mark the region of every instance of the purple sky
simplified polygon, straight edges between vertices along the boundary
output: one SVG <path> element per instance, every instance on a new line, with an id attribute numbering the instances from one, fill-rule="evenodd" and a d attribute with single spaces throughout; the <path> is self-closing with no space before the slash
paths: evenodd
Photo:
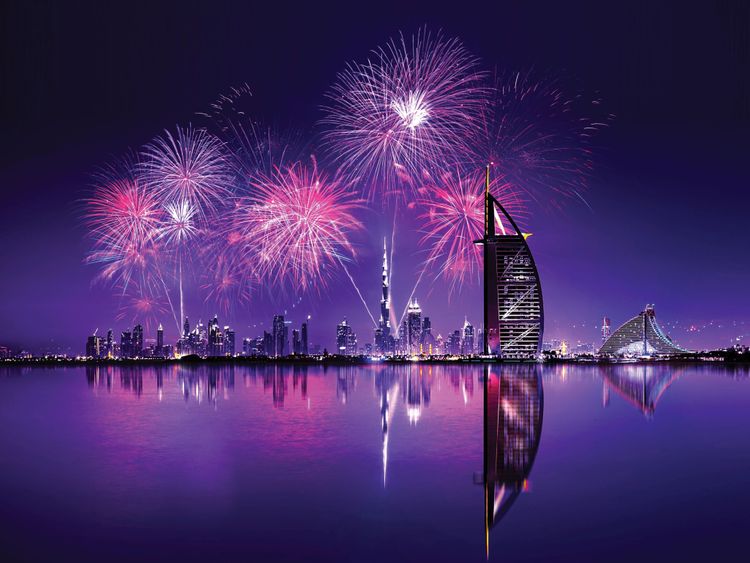
<path id="1" fill-rule="evenodd" d="M 481 17 L 467 5 L 391 7 L 379 2 L 377 12 L 358 14 L 351 5 L 344 9 L 314 7 L 289 12 L 281 7 L 241 8 L 193 2 L 141 10 L 132 1 L 120 7 L 4 6 L 0 90 L 3 130 L 0 160 L 0 264 L 0 344 L 43 351 L 57 345 L 81 352 L 85 338 L 94 328 L 122 330 L 131 323 L 114 321 L 118 304 L 110 289 L 90 287 L 96 270 L 82 262 L 88 248 L 79 209 L 95 167 L 150 140 L 164 128 L 193 121 L 222 92 L 245 81 L 253 88 L 260 118 L 312 132 L 326 89 L 348 60 L 359 59 L 400 30 L 411 33 L 424 24 L 462 38 L 485 65 L 511 69 L 537 68 L 576 78 L 575 84 L 590 93 L 599 92 L 617 120 L 598 140 L 597 167 L 584 203 L 569 203 L 562 212 L 535 209 L 526 226 L 543 282 L 547 336 L 596 341 L 602 315 L 609 315 L 615 327 L 637 313 L 647 303 L 655 303 L 658 317 L 679 343 L 691 347 L 723 346 L 739 335 L 750 341 L 750 313 L 747 215 L 750 179 L 746 164 L 750 118 L 748 6 L 736 1 L 693 9 L 647 3 L 566 3 L 541 17 L 536 8 L 501 2 Z M 344 276 L 320 296 L 303 297 L 298 304 L 255 302 L 229 319 L 240 337 L 253 336 L 269 326 L 271 315 L 285 309 L 295 325 L 312 314 L 311 340 L 330 347 L 337 322 L 347 315 L 364 343 L 371 340 L 370 322 Z M 477 325 L 480 319 L 479 286 L 468 287 L 449 301 L 445 283 L 428 281 L 415 293 L 437 331 L 445 334 L 462 324 L 465 313 Z M 373 311 L 378 309 L 381 241 L 389 222 L 368 221 L 368 233 L 358 241 L 360 256 L 352 272 Z M 400 225 L 395 256 L 394 305 L 401 311 L 416 276 L 415 222 L 407 218 Z M 214 307 L 191 295 L 187 310 L 192 320 L 214 314 Z M 164 318 L 168 339 L 175 338 L 174 322 Z"/>

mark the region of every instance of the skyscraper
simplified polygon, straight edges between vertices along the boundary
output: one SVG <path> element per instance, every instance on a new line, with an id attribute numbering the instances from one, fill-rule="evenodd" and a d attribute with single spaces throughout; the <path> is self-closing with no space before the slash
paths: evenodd
<path id="1" fill-rule="evenodd" d="M 134 327 L 132 335 L 132 342 L 131 357 L 139 357 L 142 355 L 143 347 L 143 326 L 139 324 Z"/>
<path id="2" fill-rule="evenodd" d="M 356 355 L 356 349 L 357 343 L 356 336 L 352 328 L 345 318 L 337 327 L 337 353 L 343 355 Z"/>
<path id="3" fill-rule="evenodd" d="M 527 235 L 520 230 L 512 218 L 490 193 L 490 165 L 486 170 L 485 193 L 485 228 L 483 238 L 475 242 L 483 245 L 484 265 L 484 338 L 483 353 L 514 359 L 535 359 L 540 350 L 543 331 L 543 304 L 540 280 L 533 257 L 526 241 Z"/>
<path id="4" fill-rule="evenodd" d="M 102 355 L 101 343 L 102 339 L 96 335 L 96 330 L 93 335 L 92 335 L 87 338 L 86 349 L 86 356 L 92 358 L 100 358 Z"/>
<path id="5" fill-rule="evenodd" d="M 462 354 L 466 355 L 470 355 L 475 352 L 474 327 L 468 321 L 465 317 L 465 322 L 463 326 Z"/>
<path id="6" fill-rule="evenodd" d="M 233 357 L 236 353 L 235 346 L 235 331 L 228 326 L 224 326 L 224 355 Z"/>
<path id="7" fill-rule="evenodd" d="M 376 353 L 384 355 L 393 352 L 393 336 L 391 335 L 390 314 L 390 284 L 388 267 L 387 244 L 385 237 L 384 239 L 383 269 L 382 272 L 382 292 L 380 306 L 380 318 L 375 333 L 375 349 Z"/>
<path id="8" fill-rule="evenodd" d="M 602 339 L 602 343 L 604 343 L 610 336 L 610 320 L 606 315 L 603 319 L 603 321 L 601 329 Z"/>
<path id="9" fill-rule="evenodd" d="M 292 353 L 295 355 L 301 355 L 301 344 L 300 331 L 296 329 L 293 329 L 292 334 Z"/>
<path id="10" fill-rule="evenodd" d="M 288 335 L 284 317 L 283 315 L 275 315 L 273 319 L 273 340 L 274 346 L 273 351 L 273 355 L 277 357 L 282 357 L 288 354 Z"/>
<path id="11" fill-rule="evenodd" d="M 120 346 L 120 357 L 125 358 L 129 358 L 133 357 L 132 346 L 132 333 L 129 331 L 124 331 L 121 333 Z"/>
<path id="12" fill-rule="evenodd" d="M 410 354 L 420 354 L 420 348 L 422 328 L 421 309 L 416 299 L 415 299 L 409 303 L 407 310 L 406 343 L 406 352 Z"/>
<path id="13" fill-rule="evenodd" d="M 309 351 L 308 332 L 308 323 L 306 322 L 302 324 L 301 331 L 301 353 L 304 355 L 308 355 Z M 308 315 L 308 322 L 310 317 Z"/>
<path id="14" fill-rule="evenodd" d="M 163 331 L 163 327 L 160 322 L 157 331 L 157 336 L 156 347 L 155 352 L 157 357 L 163 357 Z"/>
<path id="15" fill-rule="evenodd" d="M 421 344 L 423 353 L 428 354 L 433 354 L 437 352 L 435 344 L 436 342 L 434 337 L 431 332 L 431 323 L 430 318 L 425 316 L 422 321 Z"/>
<path id="16" fill-rule="evenodd" d="M 106 357 L 110 358 L 114 357 L 114 345 L 113 332 L 110 328 L 107 333 L 106 344 L 106 348 L 105 353 Z"/>

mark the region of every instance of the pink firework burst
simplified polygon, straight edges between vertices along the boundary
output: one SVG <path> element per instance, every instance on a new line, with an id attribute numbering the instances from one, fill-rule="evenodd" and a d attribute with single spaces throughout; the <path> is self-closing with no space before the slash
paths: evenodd
<path id="1" fill-rule="evenodd" d="M 84 219 L 93 242 L 93 248 L 85 261 L 102 266 L 99 279 L 126 287 L 135 278 L 140 285 L 155 285 L 160 278 L 158 265 L 159 247 L 155 240 L 164 212 L 157 198 L 137 180 L 116 178 L 107 179 L 102 175 L 102 181 L 95 189 L 93 195 L 84 202 L 85 208 Z"/>
<path id="2" fill-rule="evenodd" d="M 427 210 L 420 216 L 424 222 L 422 243 L 427 245 L 429 249 L 425 266 L 437 265 L 442 275 L 451 282 L 451 291 L 468 282 L 478 281 L 481 273 L 482 249 L 473 243 L 484 235 L 484 174 L 483 170 L 467 172 L 457 169 L 452 172 L 447 172 L 430 179 L 420 191 L 423 197 L 416 202 Z M 525 207 L 518 191 L 501 177 L 491 180 L 490 189 L 491 193 L 514 219 L 525 217 Z"/>
<path id="3" fill-rule="evenodd" d="M 410 179 L 421 177 L 425 171 L 437 165 L 451 164 L 465 159 L 470 140 L 475 133 L 487 91 L 483 84 L 484 75 L 478 69 L 477 60 L 466 50 L 458 39 L 444 39 L 441 34 L 433 35 L 423 28 L 409 42 L 402 36 L 373 52 L 373 58 L 362 64 L 352 62 L 327 94 L 330 104 L 324 108 L 325 141 L 327 147 L 348 178 L 357 181 L 371 200 L 379 193 L 401 196 Z"/>
<path id="4" fill-rule="evenodd" d="M 175 137 L 167 130 L 163 137 L 158 137 L 143 149 L 141 172 L 145 182 L 155 193 L 158 199 L 165 204 L 176 202 L 186 202 L 195 209 L 199 217 L 203 218 L 208 214 L 215 211 L 228 200 L 231 195 L 235 177 L 230 160 L 225 153 L 224 146 L 220 140 L 203 129 L 197 129 L 190 126 L 184 129 L 177 126 Z"/>
<path id="5" fill-rule="evenodd" d="M 149 332 L 164 320 L 164 317 L 169 315 L 170 310 L 163 294 L 150 291 L 148 287 L 142 287 L 138 284 L 131 284 L 128 289 L 124 292 L 123 299 L 117 316 L 117 320 L 126 320 L 131 323 L 142 323 Z"/>
<path id="6" fill-rule="evenodd" d="M 230 229 L 232 243 L 238 254 L 240 263 L 253 264 L 259 278 L 275 283 L 293 282 L 296 288 L 323 288 L 328 277 L 355 253 L 350 238 L 351 234 L 361 229 L 363 224 L 354 216 L 361 207 L 361 201 L 337 179 L 330 179 L 319 172 L 314 158 L 310 166 L 298 162 L 284 169 L 278 168 L 270 175 L 261 175 L 251 186 L 252 195 L 238 199 Z"/>
<path id="7" fill-rule="evenodd" d="M 486 107 L 475 160 L 477 166 L 492 162 L 495 170 L 518 189 L 523 191 L 533 200 L 558 206 L 566 199 L 581 198 L 587 187 L 588 179 L 593 168 L 593 138 L 613 120 L 614 116 L 604 113 L 601 100 L 578 93 L 570 95 L 560 80 L 548 77 L 536 79 L 531 72 L 502 75 L 495 82 L 494 100 Z"/>
<path id="8" fill-rule="evenodd" d="M 204 281 L 202 288 L 206 293 L 205 301 L 214 303 L 220 308 L 221 312 L 227 314 L 231 312 L 236 305 L 246 303 L 250 300 L 254 270 L 253 264 L 241 259 L 241 254 L 233 252 L 233 248 L 230 243 L 227 247 L 220 249 L 213 254 L 213 260 L 204 273 Z"/>

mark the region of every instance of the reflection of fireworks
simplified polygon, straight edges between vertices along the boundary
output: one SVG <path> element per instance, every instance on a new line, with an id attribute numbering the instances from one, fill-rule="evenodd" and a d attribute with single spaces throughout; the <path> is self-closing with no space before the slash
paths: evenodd
<path id="1" fill-rule="evenodd" d="M 255 263 L 259 277 L 275 282 L 290 281 L 303 288 L 323 286 L 332 269 L 349 259 L 354 251 L 349 239 L 351 233 L 363 227 L 353 214 L 361 205 L 338 180 L 330 180 L 319 172 L 314 161 L 311 167 L 297 163 L 284 170 L 278 168 L 273 175 L 262 175 L 252 186 L 252 195 L 239 199 L 235 212 L 235 220 L 230 235 L 244 262 Z"/>
<path id="2" fill-rule="evenodd" d="M 591 138 L 611 121 L 613 116 L 591 117 L 602 114 L 601 100 L 589 99 L 579 94 L 570 96 L 555 79 L 536 80 L 530 73 L 514 73 L 497 79 L 494 103 L 487 106 L 482 123 L 484 127 L 476 156 L 476 164 L 482 166 L 491 161 L 496 169 L 510 183 L 536 200 L 543 194 L 553 196 L 550 203 L 557 204 L 556 198 L 582 197 L 592 165 Z"/>
<path id="3" fill-rule="evenodd" d="M 483 103 L 485 89 L 481 85 L 481 76 L 476 69 L 477 63 L 457 39 L 444 40 L 441 35 L 433 36 L 423 29 L 408 42 L 403 37 L 374 52 L 374 60 L 363 64 L 351 63 L 328 94 L 331 102 L 323 122 L 329 128 L 325 135 L 327 145 L 348 176 L 359 181 L 372 198 L 380 188 L 390 195 L 408 178 L 420 178 L 426 168 L 460 158 L 470 139 Z"/>
<path id="4" fill-rule="evenodd" d="M 478 280 L 481 272 L 482 249 L 473 242 L 483 237 L 484 228 L 484 176 L 483 171 L 468 173 L 457 171 L 453 173 L 446 173 L 431 181 L 421 191 L 424 198 L 417 202 L 428 210 L 421 216 L 425 221 L 424 228 L 426 233 L 421 241 L 429 246 L 426 266 L 436 262 L 441 272 L 451 283 L 451 289 L 462 286 L 465 282 Z M 490 185 L 491 193 L 514 219 L 525 215 L 523 202 L 514 186 L 505 182 L 503 178 L 495 178 Z"/>
<path id="5" fill-rule="evenodd" d="M 144 149 L 143 176 L 148 186 L 154 190 L 157 198 L 165 204 L 177 201 L 186 201 L 202 216 L 215 209 L 230 196 L 234 178 L 221 141 L 202 129 L 195 129 L 190 126 L 185 129 L 178 127 L 176 136 L 165 130 L 165 137 L 158 137 Z"/>

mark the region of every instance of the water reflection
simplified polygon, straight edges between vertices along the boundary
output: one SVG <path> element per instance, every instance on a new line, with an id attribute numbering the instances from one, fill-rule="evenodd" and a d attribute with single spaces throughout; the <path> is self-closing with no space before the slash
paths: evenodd
<path id="1" fill-rule="evenodd" d="M 544 407 L 542 382 L 540 368 L 536 366 L 519 365 L 515 366 L 494 366 L 485 368 L 484 440 L 485 545 L 489 557 L 489 532 L 506 514 L 522 492 L 528 489 L 528 480 L 540 443 Z"/>
<path id="2" fill-rule="evenodd" d="M 645 365 L 608 365 L 599 368 L 599 374 L 603 383 L 603 406 L 608 406 L 610 399 L 610 391 L 614 391 L 628 402 L 639 410 L 647 417 L 653 416 L 658 403 L 668 388 L 682 376 L 684 368 L 661 367 Z"/>

